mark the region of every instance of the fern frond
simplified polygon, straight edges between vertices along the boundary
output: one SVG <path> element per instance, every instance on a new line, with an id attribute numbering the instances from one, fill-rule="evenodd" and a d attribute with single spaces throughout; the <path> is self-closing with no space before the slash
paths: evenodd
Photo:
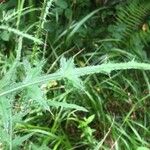
<path id="1" fill-rule="evenodd" d="M 121 33 L 120 31 L 121 39 L 125 39 L 127 38 L 135 32 L 140 30 L 139 29 L 143 23 L 145 19 L 150 13 L 150 3 L 145 0 L 142 1 L 138 0 L 134 0 L 132 1 L 128 1 L 128 4 L 124 7 L 120 7 L 120 8 L 117 14 L 117 19 L 116 28 L 118 28 L 122 25 L 126 26 L 125 27 L 125 28 Z"/>

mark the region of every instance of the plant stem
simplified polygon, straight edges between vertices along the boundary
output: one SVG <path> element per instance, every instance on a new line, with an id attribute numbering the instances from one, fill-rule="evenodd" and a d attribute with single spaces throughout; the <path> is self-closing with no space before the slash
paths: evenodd
<path id="1" fill-rule="evenodd" d="M 78 77 L 91 74 L 98 73 L 109 74 L 112 72 L 110 71 L 118 70 L 133 69 L 146 70 L 150 70 L 150 64 L 144 63 L 130 62 L 126 62 L 128 63 L 111 63 L 105 64 L 94 66 L 89 66 L 81 68 L 75 68 L 70 72 L 73 73 L 68 75 L 73 76 L 78 76 Z M 35 84 L 39 84 L 44 82 L 56 80 L 60 80 L 66 77 L 64 73 L 64 71 L 57 71 L 57 72 L 47 75 L 42 76 L 36 79 L 33 80 L 35 81 L 30 81 L 25 83 L 23 82 L 19 83 L 15 86 L 14 86 L 9 89 L 4 91 L 5 92 L 0 93 L 0 96 L 3 96 L 8 94 L 22 89 Z"/>

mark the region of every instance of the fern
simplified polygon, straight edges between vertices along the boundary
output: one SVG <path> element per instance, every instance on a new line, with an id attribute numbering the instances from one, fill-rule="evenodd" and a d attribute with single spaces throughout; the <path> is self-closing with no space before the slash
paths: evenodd
<path id="1" fill-rule="evenodd" d="M 146 51 L 144 50 L 145 46 L 147 46 L 150 40 L 149 35 L 150 32 L 148 28 L 143 30 L 143 25 L 145 24 L 150 13 L 150 4 L 148 0 L 134 0 L 132 1 L 128 0 L 122 7 L 118 6 L 116 17 L 116 21 L 115 25 L 111 25 L 109 26 L 109 30 L 111 34 L 110 37 L 113 38 L 120 40 L 117 42 L 108 42 L 103 44 L 105 50 L 108 49 L 119 48 L 128 51 L 133 54 L 135 58 L 141 61 L 142 60 L 143 62 L 143 60 L 147 62 L 148 61 L 147 56 L 148 58 Z"/>
<path id="2" fill-rule="evenodd" d="M 117 17 L 116 28 L 120 29 L 119 28 L 119 27 L 124 26 L 124 29 L 120 33 L 121 39 L 125 39 L 129 37 L 134 33 L 140 31 L 138 30 L 142 27 L 143 21 L 144 23 L 145 18 L 147 18 L 150 12 L 150 3 L 146 0 L 140 1 L 142 0 L 132 0 L 134 1 L 129 1 L 127 5 L 124 7 L 118 7 L 120 8 L 117 14 Z"/>

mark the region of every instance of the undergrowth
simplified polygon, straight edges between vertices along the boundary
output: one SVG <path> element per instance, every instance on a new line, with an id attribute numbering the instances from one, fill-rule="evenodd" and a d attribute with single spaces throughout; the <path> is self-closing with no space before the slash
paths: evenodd
<path id="1" fill-rule="evenodd" d="M 149 48 L 150 2 L 147 0 L 136 0 L 130 1 L 116 0 L 108 1 L 76 0 L 72 1 L 68 0 L 31 0 L 27 1 L 23 0 L 7 0 L 0 3 L 0 74 L 0 149 L 5 150 L 27 149 L 32 150 L 80 150 L 84 149 L 91 150 L 134 150 L 146 150 L 150 149 L 150 112 L 149 108 L 150 104 L 150 61 Z"/>

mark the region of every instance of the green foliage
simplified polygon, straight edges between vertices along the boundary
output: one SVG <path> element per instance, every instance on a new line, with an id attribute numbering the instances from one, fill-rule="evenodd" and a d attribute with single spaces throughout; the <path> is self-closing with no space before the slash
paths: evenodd
<path id="1" fill-rule="evenodd" d="M 89 124 L 93 121 L 95 116 L 93 115 L 91 116 L 90 116 L 87 118 L 83 118 L 83 120 L 79 120 L 79 124 L 78 128 L 82 130 L 81 138 L 83 138 L 83 142 L 87 144 L 94 145 L 96 144 L 96 140 L 94 139 L 93 134 L 95 130 L 90 127 Z"/>
<path id="2" fill-rule="evenodd" d="M 150 11 L 150 3 L 146 0 L 141 1 L 137 0 L 133 0 L 132 2 L 128 1 L 126 3 L 124 7 L 117 6 L 117 13 L 115 25 L 110 25 L 108 29 L 109 29 L 112 38 L 118 39 L 121 41 L 120 42 L 116 44 L 112 44 L 116 47 L 122 48 L 134 54 L 137 60 L 138 59 L 148 61 L 148 57 L 147 52 L 144 51 L 144 49 L 148 44 L 150 40 L 148 37 L 149 33 L 150 33 L 149 29 L 149 25 L 148 20 L 150 19 L 147 19 Z"/>
<path id="3" fill-rule="evenodd" d="M 96 150 L 103 149 L 130 150 L 134 149 L 141 150 L 146 150 L 150 148 L 150 137 L 149 124 L 150 112 L 149 108 L 150 90 L 150 63 L 149 46 L 150 40 L 149 35 L 150 17 L 149 19 L 150 5 L 149 0 L 118 1 L 114 0 L 110 1 L 84 0 L 31 0 L 27 1 L 23 0 L 9 0 L 0 4 L 0 99 L 0 149 L 12 150 L 15 149 L 47 149 L 58 150 L 79 149 Z"/>
<path id="4" fill-rule="evenodd" d="M 148 148 L 144 147 L 138 147 L 137 150 L 148 150 Z"/>

